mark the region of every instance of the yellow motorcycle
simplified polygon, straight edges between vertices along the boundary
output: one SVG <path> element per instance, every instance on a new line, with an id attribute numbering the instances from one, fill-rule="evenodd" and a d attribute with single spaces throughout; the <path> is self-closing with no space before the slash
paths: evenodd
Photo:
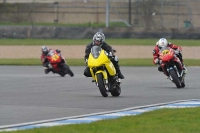
<path id="1" fill-rule="evenodd" d="M 105 51 L 99 46 L 94 46 L 91 48 L 91 52 L 88 59 L 88 66 L 90 69 L 90 70 L 93 80 L 91 81 L 95 82 L 101 93 L 103 97 L 107 97 L 110 92 L 112 96 L 119 96 L 121 93 L 120 80 L 117 75 L 116 72 L 116 70 L 113 64 L 108 56 L 108 53 Z"/>

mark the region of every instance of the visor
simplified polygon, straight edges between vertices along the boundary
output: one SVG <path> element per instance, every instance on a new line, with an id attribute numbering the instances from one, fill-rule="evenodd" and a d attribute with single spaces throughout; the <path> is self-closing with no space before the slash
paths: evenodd
<path id="1" fill-rule="evenodd" d="M 97 45 L 100 45 L 102 43 L 99 41 L 95 41 L 93 42 Z"/>

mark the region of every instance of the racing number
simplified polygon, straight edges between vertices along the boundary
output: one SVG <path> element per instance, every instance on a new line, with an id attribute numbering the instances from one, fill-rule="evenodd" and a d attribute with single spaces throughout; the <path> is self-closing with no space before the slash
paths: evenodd
<path id="1" fill-rule="evenodd" d="M 56 61 L 59 57 L 57 54 L 55 54 L 52 56 L 52 60 Z"/>

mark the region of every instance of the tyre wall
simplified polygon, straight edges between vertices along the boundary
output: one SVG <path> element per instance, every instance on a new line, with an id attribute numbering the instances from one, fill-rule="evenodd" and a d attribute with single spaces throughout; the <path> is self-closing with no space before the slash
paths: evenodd
<path id="1" fill-rule="evenodd" d="M 200 39 L 200 29 L 190 29 L 184 28 L 184 29 L 158 30 L 148 30 L 140 29 L 140 30 L 132 28 L 107 28 L 77 27 L 58 27 L 50 26 L 52 27 L 40 26 L 36 26 L 32 27 L 26 26 L 1 26 L 0 29 L 0 38 L 22 38 L 20 39 L 27 38 L 45 38 L 66 39 L 77 39 L 90 38 L 98 31 L 103 31 L 106 36 L 106 38 L 158 38 L 162 37 L 174 39 Z"/>

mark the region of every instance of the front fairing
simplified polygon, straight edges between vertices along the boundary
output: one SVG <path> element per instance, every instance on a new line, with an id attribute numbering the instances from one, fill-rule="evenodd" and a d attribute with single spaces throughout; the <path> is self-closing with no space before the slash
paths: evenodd
<path id="1" fill-rule="evenodd" d="M 54 50 L 50 50 L 50 51 L 47 56 L 48 61 L 52 64 L 59 63 L 61 62 L 61 58 L 60 54 L 59 54 L 55 51 Z"/>
<path id="2" fill-rule="evenodd" d="M 91 67 L 98 67 L 104 64 L 109 63 L 110 63 L 110 61 L 108 57 L 107 58 L 107 53 L 102 49 L 100 49 L 102 48 L 98 46 L 94 46 L 91 48 L 91 52 L 88 59 L 88 66 Z"/>
<path id="3" fill-rule="evenodd" d="M 174 53 L 173 49 L 171 49 L 167 47 L 163 48 L 162 48 L 159 53 L 160 57 L 159 57 L 161 61 L 162 59 L 162 62 L 169 62 L 174 59 Z"/>
<path id="4" fill-rule="evenodd" d="M 106 69 L 109 74 L 109 75 L 114 76 L 116 74 L 116 70 L 113 64 L 110 60 L 107 55 L 108 55 L 108 53 L 102 49 L 101 48 L 100 46 L 94 46 L 91 48 L 91 52 L 88 59 L 88 67 L 90 68 L 90 72 L 91 72 L 93 78 L 95 78 L 95 74 L 100 72 L 103 73 L 105 79 L 107 79 L 105 75 L 106 75 Z"/>
<path id="5" fill-rule="evenodd" d="M 180 70 L 180 71 L 182 70 L 182 66 L 181 66 L 179 58 L 176 56 L 174 50 L 170 48 L 164 48 L 160 50 L 160 60 L 162 60 L 161 66 L 167 75 L 168 75 L 168 72 L 173 69 L 177 70 L 176 71 Z"/>

